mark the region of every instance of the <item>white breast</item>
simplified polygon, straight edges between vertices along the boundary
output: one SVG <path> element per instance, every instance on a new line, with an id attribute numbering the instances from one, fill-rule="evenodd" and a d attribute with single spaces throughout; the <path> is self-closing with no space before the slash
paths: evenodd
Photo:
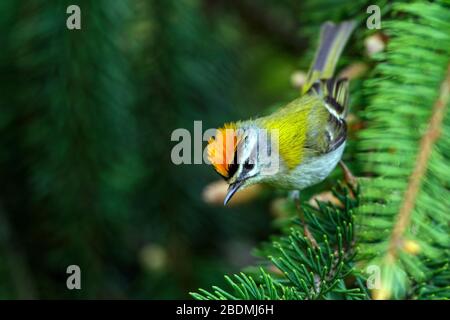
<path id="1" fill-rule="evenodd" d="M 307 159 L 294 169 L 289 171 L 285 170 L 282 170 L 278 173 L 267 179 L 269 183 L 284 188 L 294 190 L 300 190 L 316 184 L 322 181 L 330 174 L 341 159 L 346 144 L 344 143 L 335 150 L 327 154 L 311 159 Z"/>

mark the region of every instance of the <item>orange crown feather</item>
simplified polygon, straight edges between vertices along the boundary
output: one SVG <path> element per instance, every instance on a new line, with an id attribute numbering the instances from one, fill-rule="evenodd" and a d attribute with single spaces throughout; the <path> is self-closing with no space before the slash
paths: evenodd
<path id="1" fill-rule="evenodd" d="M 217 129 L 215 138 L 209 138 L 207 149 L 208 159 L 214 167 L 215 170 L 222 176 L 227 179 L 234 173 L 231 169 L 232 165 L 235 164 L 235 154 L 240 139 L 238 134 L 236 125 L 233 123 L 225 124 L 223 128 Z"/>

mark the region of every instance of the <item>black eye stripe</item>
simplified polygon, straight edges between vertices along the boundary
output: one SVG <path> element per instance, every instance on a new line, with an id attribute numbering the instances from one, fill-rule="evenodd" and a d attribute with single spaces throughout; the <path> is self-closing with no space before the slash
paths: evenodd
<path id="1" fill-rule="evenodd" d="M 238 170 L 237 153 L 238 152 L 235 152 L 233 161 L 228 167 L 228 177 L 233 177 L 237 170 Z"/>

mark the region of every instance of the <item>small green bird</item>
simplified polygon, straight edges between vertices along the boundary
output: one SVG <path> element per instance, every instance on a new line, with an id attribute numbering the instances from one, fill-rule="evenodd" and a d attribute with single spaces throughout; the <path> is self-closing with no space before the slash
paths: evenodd
<path id="1" fill-rule="evenodd" d="M 279 110 L 265 117 L 227 124 L 222 128 L 217 130 L 215 137 L 210 139 L 207 149 L 208 158 L 216 170 L 230 185 L 224 203 L 225 205 L 237 191 L 252 184 L 264 182 L 280 188 L 299 191 L 324 180 L 340 161 L 346 144 L 347 128 L 345 118 L 348 111 L 348 79 L 335 79 L 333 75 L 338 60 L 355 26 L 354 22 L 346 21 L 336 25 L 330 22 L 324 23 L 321 29 L 320 43 L 303 88 L 302 96 Z"/>

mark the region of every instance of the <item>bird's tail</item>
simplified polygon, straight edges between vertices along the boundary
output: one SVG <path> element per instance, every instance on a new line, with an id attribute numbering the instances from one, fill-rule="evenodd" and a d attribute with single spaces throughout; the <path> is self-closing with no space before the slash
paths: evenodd
<path id="1" fill-rule="evenodd" d="M 307 92 L 316 81 L 320 79 L 328 79 L 333 76 L 337 62 L 349 38 L 355 27 L 355 21 L 344 21 L 344 22 L 337 24 L 330 22 L 324 23 L 321 28 L 321 33 L 319 46 L 312 64 L 309 71 L 305 85 L 303 87 L 303 93 Z"/>

